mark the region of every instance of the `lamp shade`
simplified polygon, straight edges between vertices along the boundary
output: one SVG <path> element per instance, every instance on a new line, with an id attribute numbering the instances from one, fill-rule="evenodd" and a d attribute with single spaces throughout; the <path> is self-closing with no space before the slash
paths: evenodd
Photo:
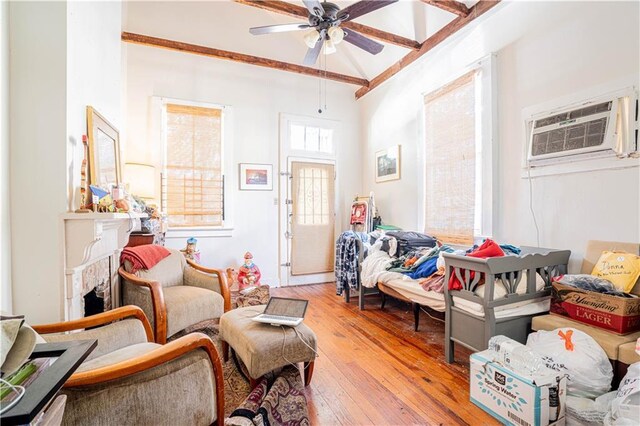
<path id="1" fill-rule="evenodd" d="M 151 165 L 140 163 L 125 163 L 125 182 L 128 183 L 129 193 L 144 199 L 151 199 L 155 198 L 155 186 L 156 180 L 155 167 Z"/>
<path id="2" fill-rule="evenodd" d="M 307 32 L 306 32 L 303 38 L 305 43 L 309 48 L 313 48 L 316 44 L 320 37 L 320 35 L 317 30 L 313 29 Z"/>
<path id="3" fill-rule="evenodd" d="M 329 28 L 328 31 L 329 38 L 332 40 L 334 45 L 336 45 L 340 43 L 344 38 L 345 34 L 343 30 L 339 27 L 335 26 Z"/>
<path id="4" fill-rule="evenodd" d="M 327 55 L 335 53 L 337 50 L 332 40 L 330 39 L 329 39 L 324 42 L 324 47 L 323 51 L 324 55 Z"/>

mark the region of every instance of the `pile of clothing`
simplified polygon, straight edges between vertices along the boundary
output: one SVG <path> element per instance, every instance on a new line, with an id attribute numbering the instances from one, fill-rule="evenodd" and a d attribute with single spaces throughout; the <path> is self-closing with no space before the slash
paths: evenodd
<path id="1" fill-rule="evenodd" d="M 472 257 L 483 258 L 513 255 L 519 255 L 521 252 L 520 248 L 507 244 L 500 245 L 489 239 L 485 240 L 481 246 L 476 245 L 466 250 L 455 250 L 451 247 L 446 245 L 438 245 L 434 238 L 414 232 L 414 244 L 418 241 L 435 241 L 433 246 L 414 247 L 399 244 L 392 235 L 394 233 L 387 233 L 374 240 L 368 247 L 368 255 L 363 263 L 361 275 L 362 285 L 373 288 L 378 282 L 388 282 L 395 279 L 417 280 L 421 287 L 426 291 L 444 293 L 444 285 L 445 265 L 443 253 L 450 253 Z M 451 276 L 448 284 L 450 289 L 461 289 L 462 287 L 455 276 Z M 402 246 L 403 251 L 397 249 Z"/>
<path id="2" fill-rule="evenodd" d="M 475 245 L 464 253 L 465 256 L 484 259 L 489 258 L 506 256 L 507 255 L 518 255 L 521 253 L 521 249 L 512 245 L 506 244 L 500 245 L 490 239 L 486 239 L 480 246 Z M 449 290 L 460 290 L 463 288 L 462 284 L 455 275 L 452 274 L 449 280 L 448 286 Z M 475 272 L 471 270 L 470 279 L 473 280 Z"/>
<path id="3" fill-rule="evenodd" d="M 370 238 L 367 233 L 349 231 L 341 233 L 336 242 L 335 261 L 336 294 L 341 296 L 345 289 L 358 289 L 358 281 L 359 261 L 361 246 L 365 251 Z"/>

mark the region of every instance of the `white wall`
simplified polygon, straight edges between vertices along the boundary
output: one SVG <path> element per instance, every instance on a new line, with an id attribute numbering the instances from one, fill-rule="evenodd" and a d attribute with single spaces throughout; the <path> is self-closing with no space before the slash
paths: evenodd
<path id="1" fill-rule="evenodd" d="M 67 131 L 68 135 L 67 162 L 67 183 L 69 211 L 79 208 L 80 168 L 83 157 L 82 135 L 87 133 L 86 106 L 91 105 L 118 129 L 122 129 L 121 112 L 121 48 L 122 44 L 120 40 L 122 8 L 120 1 L 102 2 L 92 1 L 88 2 L 74 1 L 68 3 L 67 56 Z"/>
<path id="2" fill-rule="evenodd" d="M 10 213 L 9 170 L 10 158 L 9 143 L 9 15 L 9 2 L 0 2 L 0 9 L 0 310 L 7 312 L 12 312 L 11 279 L 11 247 Z"/>
<path id="3" fill-rule="evenodd" d="M 248 250 L 253 253 L 255 262 L 261 269 L 264 283 L 278 283 L 278 192 L 277 188 L 279 129 L 279 113 L 289 113 L 317 117 L 318 79 L 258 67 L 148 47 L 126 45 L 127 96 L 127 138 L 124 142 L 126 160 L 154 164 L 159 172 L 161 165 L 161 153 L 159 124 L 152 121 L 152 100 L 154 96 L 227 105 L 232 107 L 232 123 L 233 139 L 227 143 L 227 154 L 232 156 L 232 168 L 226 182 L 233 204 L 233 233 L 231 237 L 198 237 L 203 264 L 218 267 L 237 266 L 241 264 L 243 255 Z M 321 117 L 342 121 L 342 131 L 338 146 L 337 172 L 342 182 L 341 193 L 337 215 L 343 229 L 346 225 L 347 209 L 353 196 L 360 190 L 361 163 L 357 107 L 353 95 L 356 87 L 338 83 L 328 82 L 328 109 Z M 269 192 L 255 191 L 238 191 L 237 169 L 239 164 L 248 162 L 274 164 L 274 190 Z M 186 244 L 186 237 L 168 239 L 167 246 L 183 249 Z"/>
<path id="4" fill-rule="evenodd" d="M 635 2 L 616 3 L 576 2 L 514 2 L 500 5 L 475 24 L 360 100 L 366 166 L 363 171 L 364 190 L 374 190 L 384 221 L 414 230 L 422 225 L 423 157 L 422 103 L 424 94 L 453 79 L 457 73 L 478 59 L 493 52 L 497 53 L 498 118 L 497 181 L 494 236 L 497 240 L 523 245 L 536 245 L 536 235 L 529 207 L 528 181 L 521 178 L 521 162 L 524 140 L 522 113 L 524 108 L 615 81 L 639 82 L 639 4 Z M 639 205 L 640 172 L 637 168 L 543 177 L 533 179 L 533 200 L 540 229 L 541 246 L 573 249 L 572 266 L 578 265 L 588 239 L 640 241 Z M 402 180 L 375 185 L 373 165 L 375 152 L 397 143 L 402 145 Z"/>
<path id="5" fill-rule="evenodd" d="M 68 195 L 76 192 L 80 180 L 81 136 L 86 133 L 85 105 L 93 105 L 118 125 L 120 118 L 120 52 L 121 6 L 119 2 L 88 3 L 76 2 L 10 2 L 9 7 L 10 15 L 11 79 L 10 83 L 11 133 L 10 155 L 11 199 L 11 244 L 13 312 L 25 314 L 30 323 L 40 323 L 61 320 L 64 292 L 62 225 L 60 214 L 78 207 Z"/>
<path id="6" fill-rule="evenodd" d="M 11 55 L 10 59 L 11 161 L 11 242 L 13 311 L 27 315 L 28 322 L 39 323 L 59 319 L 62 299 L 62 250 L 59 215 L 66 210 L 66 88 L 67 4 L 60 2 L 12 2 L 9 6 Z"/>

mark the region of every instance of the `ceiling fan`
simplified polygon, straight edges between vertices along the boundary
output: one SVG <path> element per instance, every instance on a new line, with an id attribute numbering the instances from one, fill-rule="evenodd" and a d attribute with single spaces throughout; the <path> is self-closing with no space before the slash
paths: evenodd
<path id="1" fill-rule="evenodd" d="M 341 23 L 346 22 L 398 1 L 399 0 L 368 0 L 360 1 L 341 9 L 335 4 L 325 1 L 321 4 L 319 0 L 302 0 L 309 12 L 308 23 L 275 25 L 250 28 L 250 33 L 254 35 L 261 35 L 282 32 L 309 30 L 304 36 L 304 40 L 309 48 L 303 61 L 304 65 L 315 65 L 321 51 L 325 54 L 330 54 L 336 52 L 335 45 L 344 40 L 374 55 L 380 53 L 384 46 L 350 29 L 345 30 L 340 27 Z"/>

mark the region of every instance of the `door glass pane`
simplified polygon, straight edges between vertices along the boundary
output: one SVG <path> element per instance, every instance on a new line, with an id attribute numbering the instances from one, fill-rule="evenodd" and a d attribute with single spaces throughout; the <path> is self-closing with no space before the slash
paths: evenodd
<path id="1" fill-rule="evenodd" d="M 333 130 L 331 129 L 324 129 L 320 128 L 320 142 L 319 151 L 325 153 L 333 153 L 333 140 L 332 142 Z"/>
<path id="2" fill-rule="evenodd" d="M 291 137 L 290 144 L 291 148 L 295 150 L 305 150 L 305 127 L 300 125 L 292 124 L 290 130 L 290 139 Z"/>
<path id="3" fill-rule="evenodd" d="M 298 171 L 297 177 L 299 183 L 295 201 L 296 203 L 296 219 L 298 224 L 303 225 L 325 225 L 329 223 L 330 216 L 329 209 L 329 199 L 328 192 L 329 188 L 328 173 L 326 169 L 314 167 L 301 167 Z"/>
<path id="4" fill-rule="evenodd" d="M 319 149 L 319 129 L 314 127 L 306 127 L 305 150 L 308 151 L 317 152 Z"/>

